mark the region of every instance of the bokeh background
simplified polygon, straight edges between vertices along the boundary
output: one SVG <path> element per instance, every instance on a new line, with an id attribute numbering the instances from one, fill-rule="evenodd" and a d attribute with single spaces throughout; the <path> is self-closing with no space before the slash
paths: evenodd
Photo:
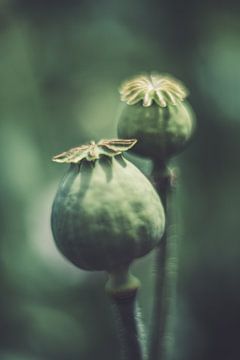
<path id="1" fill-rule="evenodd" d="M 65 166 L 51 163 L 51 156 L 89 140 L 116 137 L 116 121 L 119 104 L 118 88 L 123 79 L 143 71 L 156 71 L 170 73 L 185 82 L 191 93 L 189 99 L 198 117 L 198 130 L 194 141 L 185 152 L 173 161 L 180 169 L 179 183 L 175 201 L 179 267 L 175 302 L 176 308 L 168 338 L 168 360 L 234 360 L 240 358 L 240 189 L 240 2 L 234 1 L 114 0 L 85 1 L 69 0 L 0 0 L 0 146 L 1 162 L 0 193 L 1 197 L 0 290 L 0 360 L 106 360 L 119 359 L 119 345 L 114 329 L 109 300 L 104 293 L 105 274 L 81 272 L 60 256 L 53 243 L 49 220 L 52 202 L 58 182 L 66 170 Z M 152 255 L 136 263 L 134 272 L 140 277 L 143 285 L 140 296 L 145 321 L 148 325 L 152 298 Z M 149 162 L 133 159 L 147 173 L 149 168 Z"/>

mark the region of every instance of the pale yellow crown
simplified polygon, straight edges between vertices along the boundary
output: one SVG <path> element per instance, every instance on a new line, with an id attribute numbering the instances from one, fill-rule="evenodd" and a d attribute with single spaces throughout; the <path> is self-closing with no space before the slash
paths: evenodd
<path id="1" fill-rule="evenodd" d="M 120 88 L 121 100 L 125 102 L 129 105 L 133 105 L 141 101 L 142 101 L 144 107 L 148 107 L 152 105 L 154 100 L 160 107 L 165 107 L 169 105 L 176 105 L 187 97 L 188 92 L 184 85 L 178 80 L 169 75 L 162 74 L 156 74 L 146 75 L 142 74 L 124 82 Z"/>
<path id="2" fill-rule="evenodd" d="M 113 157 L 121 154 L 126 151 L 130 149 L 136 144 L 137 140 L 135 139 L 113 139 L 111 140 L 101 140 L 97 143 L 94 141 L 92 141 L 88 144 L 73 148 L 64 152 L 53 157 L 52 160 L 59 163 L 73 163 L 78 164 L 84 159 L 90 161 L 94 161 L 100 158 L 100 156 L 104 155 L 109 157 Z"/>

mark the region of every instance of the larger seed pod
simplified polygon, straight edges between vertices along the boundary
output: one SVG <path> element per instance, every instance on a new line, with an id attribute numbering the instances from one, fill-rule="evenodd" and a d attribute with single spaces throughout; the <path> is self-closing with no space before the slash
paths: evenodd
<path id="1" fill-rule="evenodd" d="M 133 260 L 146 254 L 158 244 L 164 231 L 165 219 L 163 208 L 160 199 L 150 182 L 135 166 L 124 158 L 121 153 L 134 145 L 136 140 L 117 140 L 107 141 L 103 140 L 97 144 L 93 143 L 68 151 L 53 158 L 54 161 L 71 163 L 70 168 L 60 184 L 53 204 L 51 221 L 54 238 L 57 246 L 64 256 L 80 268 L 88 270 L 103 270 L 112 271 L 123 266 L 130 264 Z"/>
<path id="2" fill-rule="evenodd" d="M 195 116 L 190 106 L 185 99 L 188 93 L 183 84 L 170 76 L 154 74 L 152 75 L 140 75 L 124 83 L 120 89 L 121 99 L 125 104 L 121 112 L 118 122 L 118 133 L 120 137 L 132 137 L 137 138 L 138 142 L 133 151 L 141 155 L 149 157 L 155 160 L 165 161 L 183 150 L 191 138 L 195 127 Z"/>

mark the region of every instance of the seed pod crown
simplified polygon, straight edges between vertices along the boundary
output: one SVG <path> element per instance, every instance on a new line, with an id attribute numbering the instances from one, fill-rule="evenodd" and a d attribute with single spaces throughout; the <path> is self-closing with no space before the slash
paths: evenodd
<path id="1" fill-rule="evenodd" d="M 97 143 L 94 141 L 92 141 L 88 144 L 73 148 L 69 150 L 59 154 L 53 157 L 52 160 L 59 163 L 72 163 L 76 164 L 81 162 L 81 160 L 85 159 L 89 161 L 93 161 L 99 159 L 101 155 L 105 155 L 111 157 L 118 155 L 130 149 L 136 144 L 137 140 L 135 139 L 115 139 L 111 140 L 101 140 Z"/>
<path id="2" fill-rule="evenodd" d="M 137 76 L 131 79 L 124 82 L 120 88 L 121 100 L 125 102 L 129 105 L 133 105 L 141 101 L 143 102 L 143 106 L 147 107 L 151 106 L 154 100 L 160 107 L 165 107 L 168 105 L 176 105 L 179 101 L 183 101 L 187 97 L 188 93 L 187 89 L 180 81 L 169 75 L 162 75 L 155 73 L 149 75 L 145 74 Z"/>

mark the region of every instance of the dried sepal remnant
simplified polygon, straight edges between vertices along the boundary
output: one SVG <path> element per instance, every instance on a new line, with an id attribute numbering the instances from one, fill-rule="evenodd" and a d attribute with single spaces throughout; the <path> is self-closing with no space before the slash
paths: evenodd
<path id="1" fill-rule="evenodd" d="M 180 81 L 169 75 L 163 74 L 158 74 L 144 75 L 144 74 L 135 77 L 123 83 L 119 90 L 121 95 L 121 100 L 125 102 L 129 105 L 133 105 L 141 101 L 143 102 L 143 106 L 147 107 L 151 106 L 154 100 L 160 107 L 165 107 L 169 105 L 176 105 L 187 97 L 188 92 L 184 85 Z"/>
<path id="2" fill-rule="evenodd" d="M 91 140 L 90 144 L 79 146 L 57 155 L 52 158 L 53 161 L 60 163 L 74 163 L 76 164 L 81 162 L 81 160 L 85 159 L 89 161 L 93 161 L 99 159 L 100 155 L 104 155 L 112 157 L 120 154 L 132 148 L 136 144 L 137 140 L 135 139 L 115 139 L 111 140 L 101 140 L 97 143 Z"/>

